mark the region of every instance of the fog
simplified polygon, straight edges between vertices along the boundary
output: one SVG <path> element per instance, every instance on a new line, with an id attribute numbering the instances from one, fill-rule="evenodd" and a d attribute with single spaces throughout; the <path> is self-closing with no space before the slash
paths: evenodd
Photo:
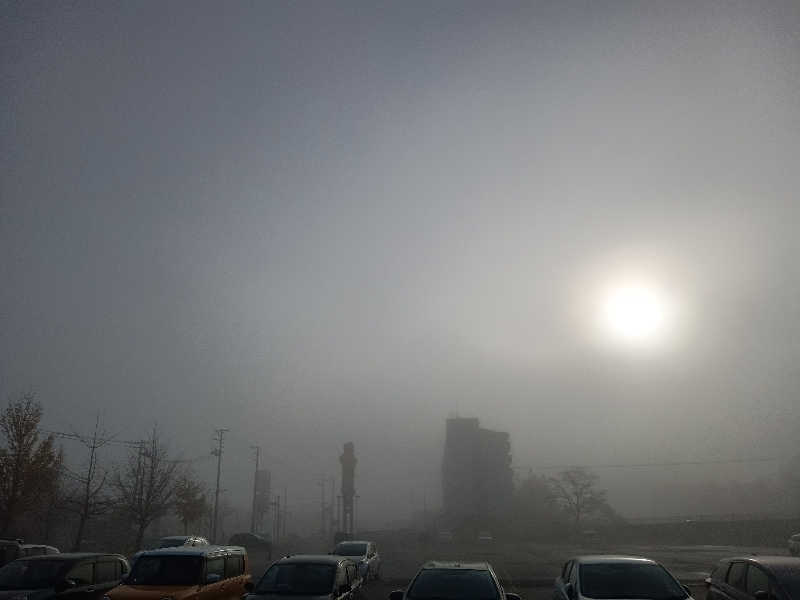
<path id="1" fill-rule="evenodd" d="M 510 432 L 515 473 L 552 473 L 560 465 L 594 465 L 614 509 L 630 518 L 715 512 L 716 507 L 664 502 L 657 490 L 773 477 L 797 450 L 800 337 L 798 204 L 800 140 L 800 8 L 797 3 L 704 2 L 168 3 L 29 3 L 2 6 L 0 125 L 0 388 L 4 401 L 31 390 L 44 407 L 44 428 L 87 433 L 99 412 L 105 429 L 123 439 L 141 439 L 157 424 L 173 453 L 187 460 L 211 486 L 217 461 L 210 455 L 215 428 L 228 427 L 221 471 L 224 496 L 247 516 L 252 483 L 253 445 L 259 443 L 276 492 L 285 488 L 296 527 L 315 527 L 321 477 L 339 477 L 338 456 L 345 441 L 355 443 L 359 519 L 364 527 L 384 527 L 441 504 L 440 468 L 447 416 L 477 416 L 485 427 Z M 659 339 L 641 346 L 610 341 L 596 325 L 604 290 L 630 279 L 654 283 L 673 302 L 674 316 Z M 646 463 L 704 463 L 645 467 L 603 467 Z M 68 462 L 81 450 L 63 441 Z"/>

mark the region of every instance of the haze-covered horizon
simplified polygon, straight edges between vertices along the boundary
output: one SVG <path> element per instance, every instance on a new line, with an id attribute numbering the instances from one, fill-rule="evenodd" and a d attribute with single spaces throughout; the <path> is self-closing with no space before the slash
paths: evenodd
<path id="1" fill-rule="evenodd" d="M 27 3 L 2 7 L 0 126 L 0 266 L 0 391 L 7 399 L 32 390 L 45 407 L 45 428 L 88 432 L 99 412 L 106 429 L 125 439 L 144 437 L 156 422 L 175 453 L 188 458 L 209 457 L 214 428 L 229 427 L 222 484 L 234 505 L 248 506 L 253 465 L 251 445 L 260 444 L 277 490 L 288 487 L 291 505 L 314 515 L 320 475 L 336 475 L 342 443 L 355 442 L 360 516 L 371 527 L 406 517 L 423 497 L 436 506 L 446 416 L 478 416 L 483 426 L 510 432 L 515 467 L 744 460 L 797 455 L 800 337 L 798 204 L 800 139 L 800 6 L 792 2 L 419 3 Z M 628 516 L 658 515 L 657 488 L 715 478 L 746 481 L 774 475 L 779 461 L 600 474 L 615 509 Z M 616 339 L 600 326 L 605 296 L 632 283 L 653 291 L 670 308 L 656 336 L 638 344 L 635 329 Z M 204 458 L 194 468 L 210 485 L 215 464 Z"/>

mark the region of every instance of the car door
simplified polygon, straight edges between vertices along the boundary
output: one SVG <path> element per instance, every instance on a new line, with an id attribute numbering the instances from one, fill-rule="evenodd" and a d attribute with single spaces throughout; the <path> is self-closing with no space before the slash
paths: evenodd
<path id="1" fill-rule="evenodd" d="M 553 600 L 569 600 L 565 589 L 566 585 L 569 581 L 570 575 L 573 568 L 574 562 L 573 560 L 569 560 L 563 564 L 560 575 L 555 579 L 555 588 L 553 594 Z"/>
<path id="2" fill-rule="evenodd" d="M 725 577 L 724 581 L 721 581 L 714 597 L 723 600 L 747 600 L 746 584 L 747 564 L 745 561 L 733 561 L 730 566 Z"/>
<path id="3" fill-rule="evenodd" d="M 348 579 L 346 568 L 346 563 L 338 563 L 334 583 L 334 588 L 333 593 L 335 600 L 349 600 L 352 596 L 352 586 Z"/>
<path id="4" fill-rule="evenodd" d="M 94 593 L 92 597 L 96 600 L 101 600 L 105 594 L 119 584 L 122 576 L 122 566 L 120 560 L 110 555 L 109 557 L 98 559 L 95 564 L 94 575 Z"/>
<path id="5" fill-rule="evenodd" d="M 225 575 L 225 564 L 224 557 L 207 557 L 205 567 L 204 582 L 199 594 L 199 600 L 221 600 L 227 597 Z"/>
<path id="6" fill-rule="evenodd" d="M 57 593 L 56 596 L 59 600 L 94 600 L 94 560 L 85 560 L 77 563 L 69 569 L 64 578 L 71 586 Z"/>
<path id="7" fill-rule="evenodd" d="M 244 556 L 240 554 L 232 554 L 225 557 L 225 571 L 226 597 L 236 600 L 246 593 L 245 584 L 250 578 L 245 572 L 245 563 Z"/>
<path id="8" fill-rule="evenodd" d="M 777 598 L 779 594 L 775 583 L 771 576 L 764 570 L 757 565 L 751 563 L 748 565 L 746 587 L 747 595 L 753 600 L 773 600 Z"/>

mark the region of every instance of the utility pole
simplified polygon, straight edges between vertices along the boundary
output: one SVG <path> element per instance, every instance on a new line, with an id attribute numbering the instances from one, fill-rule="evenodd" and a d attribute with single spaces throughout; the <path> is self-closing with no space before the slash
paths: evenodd
<path id="1" fill-rule="evenodd" d="M 258 511 L 257 502 L 257 496 L 258 476 L 261 448 L 258 444 L 250 447 L 255 449 L 255 470 L 253 488 L 252 513 L 251 518 L 251 533 L 256 533 L 256 516 Z"/>
<path id="2" fill-rule="evenodd" d="M 321 503 L 320 507 L 321 513 L 321 524 L 320 533 L 322 538 L 325 539 L 326 536 L 325 531 L 325 481 L 323 477 L 318 483 L 320 487 L 321 493 Z"/>
<path id="3" fill-rule="evenodd" d="M 215 495 L 213 515 L 212 532 L 212 543 L 217 543 L 218 511 L 220 487 L 221 465 L 224 441 L 224 434 L 230 430 L 222 427 L 215 430 L 216 436 L 217 448 L 211 453 L 218 458 L 217 465 Z"/>
<path id="4" fill-rule="evenodd" d="M 284 499 L 283 510 L 284 512 L 282 522 L 282 537 L 285 538 L 286 536 L 286 526 L 288 511 L 287 488 L 285 485 L 284 490 Z"/>

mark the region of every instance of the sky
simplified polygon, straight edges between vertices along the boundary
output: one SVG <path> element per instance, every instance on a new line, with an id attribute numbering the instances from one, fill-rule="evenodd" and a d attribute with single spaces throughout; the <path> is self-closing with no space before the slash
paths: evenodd
<path id="1" fill-rule="evenodd" d="M 0 394 L 10 399 L 32 390 L 45 407 L 44 427 L 86 433 L 99 413 L 105 428 L 122 439 L 141 439 L 154 425 L 210 485 L 214 428 L 227 427 L 222 483 L 231 502 L 246 506 L 252 479 L 252 445 L 260 444 L 277 488 L 286 487 L 297 516 L 317 510 L 319 478 L 336 475 L 342 444 L 355 442 L 360 518 L 374 527 L 440 500 L 439 476 L 445 417 L 458 414 L 511 434 L 515 468 L 788 457 L 798 452 L 800 335 L 798 206 L 800 139 L 800 5 L 794 2 L 462 2 L 2 2 L 0 20 Z M 660 509 L 648 491 L 671 481 L 753 479 L 778 467 L 768 462 L 601 473 L 613 505 L 628 516 L 654 516 Z M 663 332 L 645 345 L 610 339 L 598 327 L 604 295 L 631 282 L 652 289 L 671 311 Z"/>

